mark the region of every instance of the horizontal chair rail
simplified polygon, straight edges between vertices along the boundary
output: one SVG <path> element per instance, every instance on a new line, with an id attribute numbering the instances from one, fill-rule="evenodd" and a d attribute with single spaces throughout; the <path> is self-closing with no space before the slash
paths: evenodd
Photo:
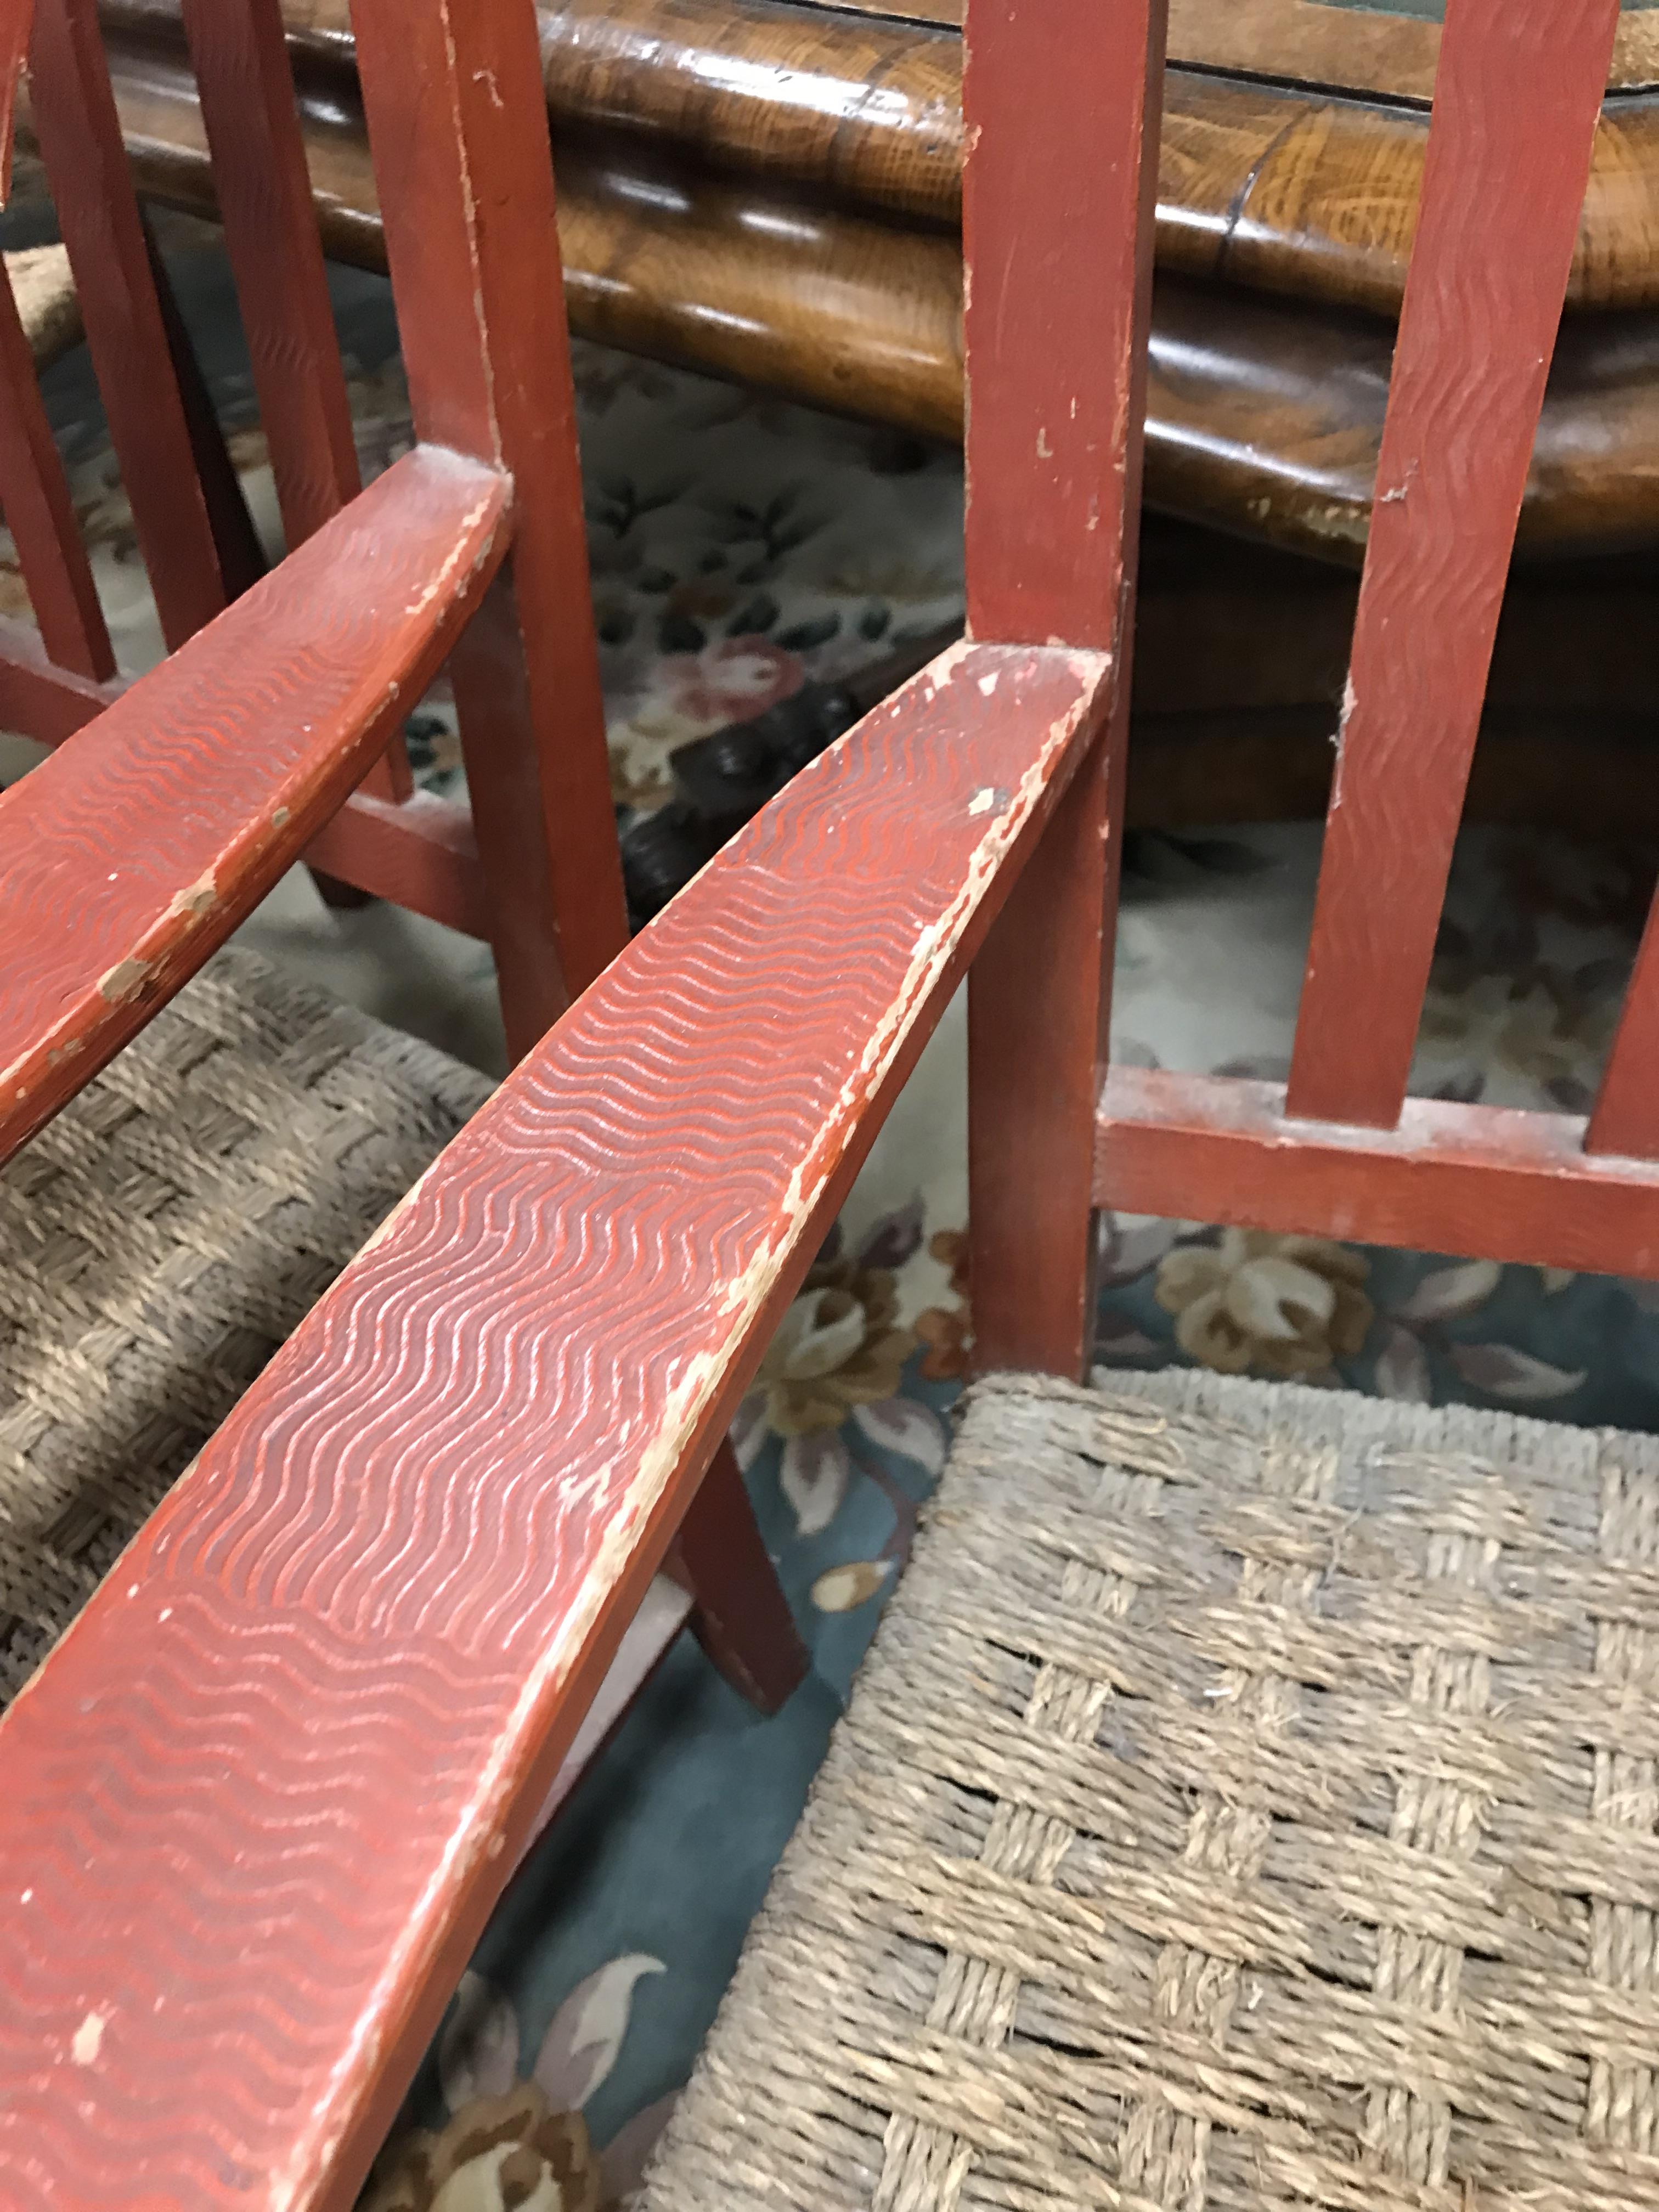
<path id="1" fill-rule="evenodd" d="M 1113 1066 L 1107 1079 L 1097 1128 L 1096 1200 L 1123 1211 L 1370 1242 L 1570 1269 L 1659 1276 L 1659 1164 L 1584 1154 L 1585 1121 L 1567 1115 L 1409 1097 L 1395 1130 L 1287 1118 L 1283 1086 L 1254 1081 Z"/>
<path id="2" fill-rule="evenodd" d="M 617 961 L 510 1076 L 289 1340 L 106 1580 L 0 1728 L 0 2166 L 31 2201 L 267 2210 L 347 2205 L 758 1357 L 903 1077 L 1109 709 L 1113 661 L 1104 653 L 964 644 L 948 652 L 803 773 Z"/>

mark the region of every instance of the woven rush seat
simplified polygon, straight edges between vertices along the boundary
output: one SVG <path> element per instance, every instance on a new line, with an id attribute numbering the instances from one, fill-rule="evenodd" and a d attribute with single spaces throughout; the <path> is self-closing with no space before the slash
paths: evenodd
<path id="1" fill-rule="evenodd" d="M 140 1525 L 303 1315 L 489 1091 L 484 1077 L 233 948 L 222 952 L 0 1172 L 0 1705 L 21 1686 Z"/>
<path id="2" fill-rule="evenodd" d="M 645 2212 L 1099 2207 L 1317 2207 L 1378 2212 L 1659 2205 L 1659 1975 L 1653 1907 L 1659 1899 L 1659 1449 L 1651 1439 L 1205 1376 L 1137 1378 L 1134 1398 L 1026 1378 L 994 1379 L 972 1392 L 950 1467 L 646 2190 Z"/>

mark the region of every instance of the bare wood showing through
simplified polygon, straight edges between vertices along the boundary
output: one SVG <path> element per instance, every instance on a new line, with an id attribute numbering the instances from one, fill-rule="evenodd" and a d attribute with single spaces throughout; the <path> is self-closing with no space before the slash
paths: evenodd
<path id="1" fill-rule="evenodd" d="M 1617 15 L 1617 0 L 1556 0 L 1518 14 L 1510 0 L 1458 0 L 1444 32 L 1418 234 L 1400 327 L 1288 1097 L 1291 1114 L 1388 1127 L 1397 1119 L 1405 1092 L 1551 354 L 1553 349 Z"/>

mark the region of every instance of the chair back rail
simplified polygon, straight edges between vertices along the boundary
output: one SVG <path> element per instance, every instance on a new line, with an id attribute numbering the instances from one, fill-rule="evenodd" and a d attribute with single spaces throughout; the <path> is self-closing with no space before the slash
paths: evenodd
<path id="1" fill-rule="evenodd" d="M 964 345 L 972 395 L 965 438 L 968 628 L 974 637 L 1115 650 L 1138 517 L 1156 190 L 1144 149 L 1158 143 L 1164 10 L 1137 0 L 1107 6 L 1052 0 L 1044 7 L 981 7 L 966 45 L 963 100 L 965 134 L 975 152 L 964 178 Z M 1086 270 L 1079 267 L 1078 240 L 1088 240 Z"/>
<path id="2" fill-rule="evenodd" d="M 27 65 L 33 19 L 33 0 L 0 0 L 0 205 L 9 197 L 17 92 Z"/>
<path id="3" fill-rule="evenodd" d="M 1619 15 L 1618 0 L 1544 0 L 1519 10 L 1505 0 L 1451 0 L 1443 38 L 1417 232 L 1406 286 L 1340 728 L 1315 918 L 1286 1102 L 1291 1115 L 1392 1127 L 1403 1103 L 1529 464 L 1566 289 Z"/>
<path id="4" fill-rule="evenodd" d="M 1610 1153 L 1650 1160 L 1659 1158 L 1659 898 L 1650 913 L 1586 1133 L 1584 1147 L 1592 1154 Z"/>
<path id="5" fill-rule="evenodd" d="M 1118 1210 L 1584 1271 L 1659 1276 L 1659 1165 L 1641 1158 L 1595 1158 L 1586 1152 L 1583 1118 L 1409 1097 L 1395 1129 L 1286 1118 L 1281 1085 L 1114 1066 L 1098 1131 L 1097 1200 Z"/>
<path id="6" fill-rule="evenodd" d="M 310 189 L 287 49 L 276 0 L 185 0 L 183 19 L 211 159 L 227 254 L 230 261 L 287 542 L 297 547 L 362 489 L 349 400 Z"/>

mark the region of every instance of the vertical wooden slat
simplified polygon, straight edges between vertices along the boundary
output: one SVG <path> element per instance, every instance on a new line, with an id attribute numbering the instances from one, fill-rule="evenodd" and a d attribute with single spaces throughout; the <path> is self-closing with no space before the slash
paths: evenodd
<path id="1" fill-rule="evenodd" d="M 1126 715 L 1115 710 L 1106 734 L 1085 760 L 970 970 L 969 983 L 969 1219 L 975 1368 L 980 1372 L 1039 1371 L 1084 1379 L 1095 1341 L 1097 1222 L 1092 1208 L 1093 1133 L 1106 1058 L 1114 898 L 1120 844 Z"/>
<path id="2" fill-rule="evenodd" d="M 361 489 L 349 410 L 277 0 L 184 0 L 183 16 L 213 168 L 213 178 L 287 539 L 297 546 Z"/>
<path id="3" fill-rule="evenodd" d="M 101 46 L 94 0 L 37 0 L 31 55 L 32 112 L 82 306 L 86 333 L 136 530 L 168 647 L 176 647 L 222 609 L 227 595 L 176 381 Z"/>
<path id="4" fill-rule="evenodd" d="M 141 216 L 151 274 L 199 482 L 218 557 L 222 580 L 228 602 L 240 596 L 268 571 L 264 550 L 166 266 L 148 220 Z"/>
<path id="5" fill-rule="evenodd" d="M 1649 915 L 1618 1027 L 1585 1137 L 1585 1150 L 1593 1153 L 1613 1153 L 1648 1159 L 1659 1158 L 1659 899 L 1656 899 Z"/>
<path id="6" fill-rule="evenodd" d="M 1158 141 L 1165 10 L 1161 0 L 969 0 L 964 30 L 964 340 L 970 394 L 965 436 L 969 634 L 977 639 L 1110 647 L 1117 631 L 1130 518 L 1138 512 L 1153 202 L 1141 155 Z"/>
<path id="7" fill-rule="evenodd" d="M 346 384 L 339 352 L 278 0 L 184 0 L 183 15 L 212 162 L 215 185 L 288 544 L 295 547 L 362 488 Z M 362 786 L 374 796 L 401 801 L 413 790 L 405 748 L 399 734 Z"/>
<path id="8" fill-rule="evenodd" d="M 1288 1097 L 1292 1115 L 1382 1127 L 1397 1121 L 1406 1087 L 1523 490 L 1571 260 L 1619 10 L 1616 0 L 1449 0 L 1441 50 L 1417 238 L 1405 292 Z"/>
<path id="9" fill-rule="evenodd" d="M 731 1443 L 722 1437 L 686 1510 L 675 1545 L 671 1569 L 694 1596 L 693 1628 L 708 1656 L 735 1689 L 765 1712 L 776 1711 L 800 1684 L 811 1663 L 762 1536 Z"/>
<path id="10" fill-rule="evenodd" d="M 31 349 L 19 316 L 9 276 L 0 272 L 0 504 L 15 542 L 44 646 L 52 661 L 93 681 L 103 682 L 114 673 L 114 658 L 63 470 L 37 385 Z"/>
<path id="11" fill-rule="evenodd" d="M 27 57 L 33 24 L 33 0 L 0 0 L 0 205 L 9 197 L 16 95 Z"/>
<path id="12" fill-rule="evenodd" d="M 1164 0 L 969 0 L 964 78 L 969 626 L 975 637 L 1105 647 L 1115 653 L 1115 696 L 1109 726 L 1084 764 L 976 961 L 969 979 L 969 1230 L 976 1365 L 1083 1375 L 1093 1346 L 1095 1222 L 1091 1212 L 1095 1115 L 1105 1062 L 1127 721 L 1129 628 L 1137 534 L 1165 21 Z"/>
<path id="13" fill-rule="evenodd" d="M 415 419 L 420 435 L 502 464 L 514 477 L 517 515 L 510 574 L 468 632 L 451 665 L 480 846 L 497 921 L 496 953 L 510 1047 L 521 1053 L 623 945 L 627 930 L 595 642 L 550 155 L 532 0 L 352 0 L 358 61 Z"/>

